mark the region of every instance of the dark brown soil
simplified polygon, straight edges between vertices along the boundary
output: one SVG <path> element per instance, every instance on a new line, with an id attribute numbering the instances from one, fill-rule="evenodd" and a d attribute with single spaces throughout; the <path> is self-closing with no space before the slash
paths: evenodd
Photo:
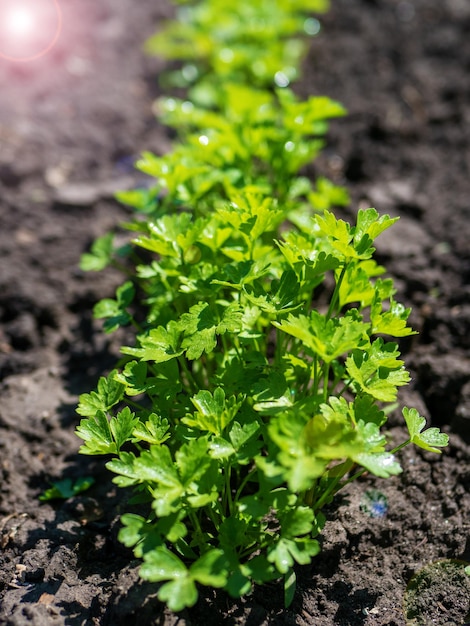
<path id="1" fill-rule="evenodd" d="M 78 456 L 74 407 L 78 394 L 91 390 L 100 374 L 113 365 L 119 339 L 104 337 L 90 312 L 96 300 L 111 293 L 119 277 L 110 272 L 84 275 L 78 268 L 79 256 L 93 240 L 127 215 L 112 199 L 113 191 L 139 182 L 129 163 L 142 150 L 166 151 L 168 135 L 153 118 L 151 104 L 158 91 L 156 79 L 164 64 L 144 57 L 140 45 L 170 10 L 162 0 L 62 0 L 64 30 L 55 50 L 32 64 L 14 64 L 0 59 L 0 358 L 0 624 L 7 626 L 151 625 L 288 624 L 324 626 L 453 625 L 469 622 L 470 603 L 468 585 L 462 577 L 447 577 L 438 588 L 436 576 L 420 576 L 420 593 L 413 597 L 413 614 L 404 605 L 407 585 L 422 569 L 445 559 L 470 560 L 470 88 L 470 3 L 466 0 L 335 0 L 307 57 L 301 94 L 324 93 L 346 104 L 350 117 L 333 125 L 329 146 L 319 161 L 318 170 L 350 188 L 353 208 L 364 204 L 401 216 L 399 224 L 379 238 L 378 255 L 396 280 L 400 299 L 413 307 L 413 324 L 421 333 L 402 347 L 414 381 L 400 397 L 451 435 L 451 444 L 441 457 L 406 448 L 401 457 L 405 473 L 388 481 L 366 478 L 346 491 L 329 510 L 321 554 L 298 574 L 298 591 L 292 606 L 284 611 L 280 586 L 266 586 L 238 603 L 220 593 L 207 592 L 193 609 L 173 616 L 155 598 L 155 587 L 138 581 L 138 564 L 116 540 L 120 513 L 126 508 L 125 494 L 114 488 L 101 460 Z M 97 482 L 87 493 L 57 504 L 39 504 L 38 497 L 53 480 L 93 475 Z M 374 517 L 364 492 L 379 490 L 389 507 L 383 516 Z M 399 418 L 391 421 L 397 440 L 405 437 Z"/>

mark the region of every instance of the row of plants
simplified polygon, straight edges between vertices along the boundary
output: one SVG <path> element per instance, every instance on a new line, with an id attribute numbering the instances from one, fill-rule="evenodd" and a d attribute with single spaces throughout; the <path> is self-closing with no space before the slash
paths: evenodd
<path id="1" fill-rule="evenodd" d="M 288 84 L 297 77 L 309 37 L 319 29 L 312 13 L 327 10 L 325 0 L 229 0 L 202 0 L 196 3 L 182 3 L 176 18 L 148 42 L 148 49 L 179 64 L 166 80 L 173 89 L 186 89 L 185 98 L 167 97 L 158 102 L 159 117 L 178 135 L 171 153 L 160 156 L 145 152 L 136 167 L 153 178 L 150 187 L 119 193 L 118 199 L 135 210 L 135 217 L 123 226 L 130 234 L 128 244 L 118 247 L 112 232 L 100 238 L 82 259 L 83 270 L 100 270 L 111 264 L 121 268 L 127 277 L 114 296 L 100 301 L 94 311 L 108 333 L 128 324 L 135 328 L 135 344 L 121 347 L 122 359 L 91 393 L 81 395 L 78 408 L 83 454 L 110 456 L 106 464 L 118 486 L 133 489 L 129 513 L 123 515 L 119 539 L 141 559 L 140 577 L 159 583 L 158 597 L 176 612 L 197 602 L 199 585 L 225 589 L 235 599 L 250 592 L 252 585 L 283 578 L 286 606 L 293 600 L 296 566 L 308 564 L 320 549 L 318 537 L 325 523 L 324 508 L 340 489 L 366 472 L 385 478 L 402 472 L 396 453 L 411 442 L 434 453 L 447 444 L 447 436 L 432 428 L 425 429 L 425 419 L 412 407 L 401 411 L 410 435 L 400 445 L 390 446 L 386 419 L 396 402 L 398 389 L 410 381 L 395 339 L 414 334 L 407 324 L 410 311 L 396 301 L 393 281 L 374 259 L 374 240 L 397 220 L 372 208 L 360 209 L 353 225 L 337 218 L 331 208 L 348 203 L 347 192 L 322 177 L 314 181 L 302 174 L 323 147 L 330 121 L 345 114 L 343 106 L 323 96 L 300 100 Z"/>

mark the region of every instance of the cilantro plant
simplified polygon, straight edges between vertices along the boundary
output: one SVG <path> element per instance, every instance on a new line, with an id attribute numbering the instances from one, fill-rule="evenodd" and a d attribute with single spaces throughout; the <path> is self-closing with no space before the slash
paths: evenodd
<path id="1" fill-rule="evenodd" d="M 137 166 L 156 180 L 151 188 L 120 193 L 119 198 L 137 211 L 126 227 L 132 234 L 132 245 L 115 250 L 112 235 L 104 235 L 82 259 L 83 269 L 99 270 L 111 263 L 126 267 L 127 279 L 115 295 L 96 304 L 95 316 L 104 319 L 107 333 L 130 323 L 136 330 L 136 343 L 122 348 L 123 358 L 114 371 L 99 380 L 97 389 L 80 397 L 78 412 L 83 418 L 78 428 L 83 454 L 108 455 L 107 468 L 115 474 L 114 483 L 133 490 L 134 512 L 123 515 L 119 539 L 143 560 L 141 577 L 161 584 L 157 596 L 176 612 L 197 602 L 199 584 L 223 589 L 235 598 L 249 592 L 253 585 L 284 577 L 287 605 L 295 590 L 295 566 L 309 563 L 319 550 L 317 537 L 325 524 L 323 509 L 344 486 L 367 471 L 383 479 L 401 472 L 396 451 L 411 443 L 437 453 L 448 439 L 435 428 L 425 429 L 425 419 L 414 409 L 402 409 L 410 437 L 394 448 L 388 441 L 387 415 L 400 387 L 410 382 L 395 339 L 414 334 L 407 324 L 410 311 L 396 301 L 393 281 L 374 259 L 374 240 L 397 220 L 372 208 L 360 209 L 352 225 L 336 217 L 331 208 L 347 202 L 346 192 L 324 179 L 313 181 L 298 173 L 320 150 L 329 120 L 345 113 L 340 105 L 322 96 L 301 103 L 290 90 L 249 85 L 251 52 L 228 80 L 212 58 L 221 45 L 204 21 L 194 21 L 194 28 L 205 30 L 213 48 L 203 55 L 206 81 L 222 80 L 216 98 L 207 103 L 168 99 L 160 105 L 164 121 L 177 128 L 179 139 L 173 151 L 161 157 L 146 153 Z M 309 2 L 276 2 L 276 7 L 302 16 Z M 188 9 L 202 16 L 223 4 L 208 0 Z M 238 1 L 241 16 L 267 3 Z M 228 2 L 227 23 L 233 18 Z"/>

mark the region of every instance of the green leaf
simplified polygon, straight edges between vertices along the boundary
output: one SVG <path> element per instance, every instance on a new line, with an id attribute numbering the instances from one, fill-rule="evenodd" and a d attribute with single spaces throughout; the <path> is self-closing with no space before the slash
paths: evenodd
<path id="1" fill-rule="evenodd" d="M 113 439 L 108 420 L 105 413 L 100 410 L 96 410 L 94 416 L 87 419 L 81 420 L 79 425 L 76 430 L 77 435 L 84 440 L 84 444 L 80 448 L 81 454 L 94 455 L 98 455 L 112 453 L 117 453 L 116 445 Z"/>
<path id="2" fill-rule="evenodd" d="M 143 451 L 140 456 L 135 459 L 134 464 L 134 469 L 140 480 L 154 482 L 170 487 L 178 489 L 182 488 L 177 470 L 172 458 L 170 451 L 165 444 L 160 446 L 151 446 L 148 451 Z"/>
<path id="3" fill-rule="evenodd" d="M 328 404 L 320 405 L 321 414 L 317 415 L 310 419 L 305 428 L 304 434 L 306 442 L 310 447 L 310 454 L 315 456 L 325 464 L 329 460 L 339 459 L 344 457 L 349 458 L 362 450 L 362 441 L 357 435 L 356 431 L 351 425 L 351 410 L 344 398 L 331 397 Z"/>
<path id="4" fill-rule="evenodd" d="M 387 452 L 371 453 L 364 452 L 355 455 L 354 460 L 374 474 L 382 478 L 388 478 L 393 475 L 397 475 L 403 471 L 400 465 L 396 460 L 393 454 Z"/>
<path id="5" fill-rule="evenodd" d="M 349 263 L 343 275 L 339 291 L 339 304 L 341 309 L 347 304 L 358 302 L 362 308 L 370 305 L 376 293 L 376 289 L 370 280 L 372 276 L 380 275 L 384 270 L 378 266 L 374 261 L 368 260 L 365 261 Z"/>
<path id="6" fill-rule="evenodd" d="M 162 602 L 166 602 L 169 609 L 176 612 L 183 610 L 185 608 L 194 606 L 198 598 L 198 594 L 196 586 L 194 582 L 191 578 L 187 577 L 185 578 L 178 578 L 164 584 L 159 590 L 157 595 Z"/>
<path id="7" fill-rule="evenodd" d="M 247 521 L 238 517 L 231 516 L 226 518 L 222 523 L 219 530 L 220 542 L 224 549 L 231 549 L 242 546 L 246 543 L 246 535 L 248 527 Z"/>
<path id="8" fill-rule="evenodd" d="M 325 469 L 326 462 L 313 454 L 306 438 L 306 419 L 292 411 L 283 413 L 271 420 L 268 426 L 269 435 L 279 449 L 277 459 L 282 468 L 284 478 L 288 483 L 290 489 L 294 492 L 304 491 L 311 488 L 314 480 L 321 476 Z M 257 466 L 265 472 L 267 468 L 265 464 L 257 460 Z"/>
<path id="9" fill-rule="evenodd" d="M 326 209 L 330 209 L 334 206 L 346 206 L 350 203 L 349 195 L 346 189 L 335 185 L 326 178 L 319 177 L 316 182 L 315 189 L 308 194 L 308 198 L 313 207 L 318 211 Z"/>
<path id="10" fill-rule="evenodd" d="M 278 574 L 265 556 L 261 554 L 250 559 L 247 563 L 243 565 L 242 570 L 248 576 L 257 584 L 261 584 L 278 578 Z"/>
<path id="11" fill-rule="evenodd" d="M 420 415 L 416 409 L 404 407 L 402 412 L 410 435 L 410 441 L 419 447 L 431 452 L 439 453 L 443 452 L 439 448 L 447 446 L 449 441 L 449 437 L 437 428 L 433 427 L 423 431 L 426 424 L 426 419 Z"/>
<path id="12" fill-rule="evenodd" d="M 120 349 L 122 353 L 137 357 L 145 361 L 152 361 L 156 363 L 162 363 L 178 357 L 185 351 L 179 347 L 180 331 L 179 326 L 175 321 L 170 321 L 165 329 L 161 326 L 151 329 L 147 335 L 139 338 L 141 348 L 124 347 Z"/>
<path id="13" fill-rule="evenodd" d="M 225 280 L 215 279 L 211 283 L 229 287 L 234 289 L 241 290 L 245 285 L 250 284 L 266 275 L 269 270 L 269 266 L 265 262 L 260 260 L 256 262 L 250 259 L 226 264 L 223 268 L 223 273 Z"/>
<path id="14" fill-rule="evenodd" d="M 372 251 L 368 255 L 364 256 L 358 255 L 355 249 L 351 244 L 353 236 L 351 232 L 351 226 L 342 220 L 338 220 L 331 211 L 324 211 L 322 216 L 318 215 L 314 216 L 313 220 L 314 224 L 314 232 L 325 237 L 331 247 L 335 252 L 334 256 L 338 255 L 342 262 L 357 258 L 370 258 Z"/>
<path id="15" fill-rule="evenodd" d="M 101 411 L 105 413 L 122 400 L 124 393 L 125 386 L 119 382 L 115 380 L 116 370 L 112 370 L 106 379 L 104 376 L 100 378 L 97 386 L 97 390 L 90 393 L 80 395 L 77 411 L 78 415 L 93 417 L 97 411 Z"/>
<path id="16" fill-rule="evenodd" d="M 249 464 L 263 446 L 263 442 L 260 437 L 261 431 L 261 427 L 257 417 L 252 414 L 242 425 L 237 421 L 232 422 L 229 432 L 229 437 L 235 451 L 237 462 L 242 465 Z"/>
<path id="17" fill-rule="evenodd" d="M 132 321 L 132 317 L 125 309 L 131 304 L 135 294 L 135 289 L 133 283 L 129 281 L 118 288 L 116 292 L 116 299 L 104 299 L 97 303 L 92 311 L 96 319 L 106 319 L 104 326 L 105 332 L 110 333 L 115 331 L 118 327 L 127 325 Z"/>
<path id="18" fill-rule="evenodd" d="M 134 465 L 136 458 L 134 453 L 121 451 L 119 457 L 107 462 L 106 465 L 107 469 L 119 475 L 112 480 L 121 487 L 139 484 L 142 482 L 141 478 Z"/>
<path id="19" fill-rule="evenodd" d="M 175 460 L 179 475 L 181 484 L 187 488 L 195 487 L 194 492 L 197 493 L 198 485 L 196 485 L 211 465 L 212 461 L 208 454 L 208 443 L 206 438 L 202 437 L 198 439 L 192 439 L 181 446 L 175 454 Z"/>
<path id="20" fill-rule="evenodd" d="M 187 358 L 193 360 L 200 358 L 203 352 L 209 353 L 213 351 L 217 344 L 216 337 L 216 332 L 217 320 L 207 303 L 199 303 L 190 308 L 190 312 L 184 314 L 181 318 L 180 327 L 184 334 L 182 346 L 186 351 Z"/>
<path id="21" fill-rule="evenodd" d="M 311 508 L 304 506 L 298 506 L 294 508 L 290 508 L 282 513 L 279 518 L 281 525 L 281 536 L 287 538 L 293 538 L 310 533 L 313 526 L 314 514 Z"/>
<path id="22" fill-rule="evenodd" d="M 229 305 L 223 311 L 221 318 L 219 318 L 216 311 L 206 302 L 201 302 L 191 307 L 188 313 L 183 314 L 179 323 L 179 328 L 183 332 L 184 336 L 182 347 L 186 352 L 186 357 L 191 360 L 195 360 L 201 357 L 204 352 L 209 353 L 213 351 L 217 344 L 216 335 L 220 334 L 236 332 L 242 329 L 242 312 L 237 305 Z"/>
<path id="23" fill-rule="evenodd" d="M 223 550 L 217 549 L 211 549 L 203 554 L 200 558 L 191 565 L 189 569 L 190 574 L 193 579 L 203 585 L 218 588 L 224 587 L 226 585 L 230 569 L 230 564 Z"/>
<path id="24" fill-rule="evenodd" d="M 114 195 L 118 201 L 123 204 L 134 208 L 145 213 L 146 212 L 154 209 L 158 201 L 158 188 L 154 187 L 150 189 L 143 188 L 126 190 L 127 191 L 119 191 Z"/>
<path id="25" fill-rule="evenodd" d="M 382 302 L 379 294 L 376 293 L 371 306 L 371 312 L 372 334 L 383 334 L 395 337 L 403 337 L 412 335 L 418 333 L 407 326 L 407 321 L 411 312 L 411 308 L 405 308 L 402 304 L 398 303 L 392 298 L 390 300 L 390 305 L 388 310 L 384 312 L 382 309 Z"/>
<path id="26" fill-rule="evenodd" d="M 151 413 L 148 417 L 147 421 L 143 423 L 138 420 L 131 434 L 137 439 L 141 441 L 145 441 L 151 444 L 159 445 L 163 443 L 172 436 L 169 432 L 170 426 L 168 419 L 161 417 L 154 413 Z"/>
<path id="27" fill-rule="evenodd" d="M 221 437 L 213 437 L 209 443 L 209 453 L 211 458 L 220 460 L 221 459 L 226 459 L 235 454 L 235 450 L 231 443 L 225 439 Z"/>
<path id="28" fill-rule="evenodd" d="M 280 280 L 274 279 L 271 284 L 271 293 L 267 292 L 260 284 L 250 285 L 246 286 L 244 292 L 248 300 L 262 311 L 274 315 L 284 314 L 301 306 L 295 302 L 300 290 L 300 285 L 294 271 L 289 269 L 282 273 Z"/>
<path id="29" fill-rule="evenodd" d="M 125 386 L 125 394 L 128 396 L 133 396 L 145 393 L 152 397 L 156 396 L 160 398 L 161 403 L 164 398 L 169 401 L 175 398 L 182 388 L 177 361 L 171 359 L 158 364 L 154 363 L 150 365 L 145 361 L 131 361 L 126 364 L 123 371 L 115 375 L 115 380 L 119 382 Z"/>
<path id="30" fill-rule="evenodd" d="M 160 546 L 144 554 L 144 562 L 140 570 L 140 575 L 146 580 L 153 582 L 159 582 L 167 580 L 182 579 L 187 579 L 189 572 L 183 561 L 167 548 L 164 546 Z"/>
<path id="31" fill-rule="evenodd" d="M 290 568 L 285 574 L 284 579 L 284 605 L 287 609 L 292 603 L 295 595 L 296 587 L 296 575 L 294 569 Z"/>
<path id="32" fill-rule="evenodd" d="M 138 420 L 127 406 L 122 411 L 108 421 L 106 414 L 102 411 L 96 411 L 95 416 L 86 420 L 82 420 L 75 433 L 85 441 L 85 445 L 81 447 L 80 451 L 85 454 L 95 455 L 96 454 L 117 453 L 125 442 L 130 439 L 134 428 Z"/>
<path id="33" fill-rule="evenodd" d="M 211 432 L 216 435 L 221 435 L 232 421 L 235 417 L 243 401 L 231 395 L 227 400 L 223 388 L 217 387 L 212 395 L 211 391 L 202 390 L 192 397 L 191 401 L 197 410 L 195 414 L 186 416 L 182 421 L 190 427 Z"/>
<path id="34" fill-rule="evenodd" d="M 192 220 L 191 214 L 186 212 L 183 212 L 172 215 L 165 215 L 154 222 L 147 222 L 146 226 L 148 233 L 148 237 L 141 236 L 134 240 L 134 244 L 157 253 L 162 257 L 167 257 L 174 258 L 180 261 L 188 262 L 191 257 L 191 249 L 198 240 L 201 233 L 206 223 L 203 219 Z"/>
<path id="35" fill-rule="evenodd" d="M 285 574 L 291 569 L 295 562 L 301 565 L 305 565 L 310 563 L 313 556 L 316 556 L 320 550 L 319 544 L 316 540 L 307 538 L 300 538 L 296 540 L 283 538 L 281 537 L 276 543 L 267 550 L 267 555 L 268 561 L 274 564 L 277 569 L 281 574 Z"/>
<path id="36" fill-rule="evenodd" d="M 371 423 L 375 424 L 377 427 L 381 427 L 386 421 L 386 416 L 384 412 L 378 408 L 373 397 L 366 394 L 359 394 L 354 400 L 354 417 L 357 424 L 358 419 L 366 424 Z"/>
<path id="37" fill-rule="evenodd" d="M 409 382 L 410 378 L 409 374 L 403 366 L 403 361 L 396 359 L 399 354 L 395 343 L 386 343 L 380 338 L 373 342 L 368 350 L 355 350 L 346 360 L 346 369 L 352 380 L 354 386 L 378 400 L 385 402 L 394 402 L 397 396 L 397 387 L 405 385 Z"/>
<path id="38" fill-rule="evenodd" d="M 336 269 L 340 265 L 341 259 L 336 255 L 319 248 L 320 240 L 306 236 L 295 231 L 289 231 L 283 234 L 284 241 L 276 242 L 285 258 L 298 275 L 303 277 L 308 285 L 314 285 L 320 283 L 323 275 L 328 271 Z M 311 229 L 311 220 L 309 220 L 309 232 Z"/>
<path id="39" fill-rule="evenodd" d="M 112 435 L 116 445 L 117 451 L 119 451 L 123 444 L 130 440 L 131 436 L 138 421 L 134 414 L 130 411 L 129 407 L 126 407 L 110 420 L 109 424 Z"/>
<path id="40" fill-rule="evenodd" d="M 246 575 L 244 575 L 240 569 L 232 572 L 226 584 L 225 589 L 229 594 L 233 598 L 239 598 L 246 594 L 250 592 L 252 585 L 250 578 Z"/>
<path id="41" fill-rule="evenodd" d="M 52 483 L 52 487 L 48 489 L 38 497 L 40 501 L 48 501 L 56 499 L 67 499 L 72 497 L 89 489 L 94 484 L 95 479 L 91 477 L 82 477 L 75 480 L 68 478 Z"/>
<path id="42" fill-rule="evenodd" d="M 85 253 L 81 256 L 80 263 L 80 269 L 84 271 L 101 271 L 112 262 L 113 254 L 113 245 L 114 237 L 113 233 L 108 233 L 103 236 L 96 239 L 92 245 L 90 253 Z"/>
<path id="43" fill-rule="evenodd" d="M 345 317 L 329 319 L 314 309 L 308 318 L 302 315 L 289 314 L 288 318 L 279 323 L 273 322 L 274 326 L 287 333 L 300 339 L 304 346 L 309 348 L 328 364 L 343 354 L 355 348 L 366 340 L 369 325 L 355 318 L 353 312 L 348 312 Z"/>
<path id="44" fill-rule="evenodd" d="M 392 218 L 388 215 L 379 216 L 378 212 L 373 208 L 369 208 L 365 209 L 359 209 L 357 217 L 356 225 L 353 230 L 354 234 L 354 242 L 357 249 L 365 247 L 369 247 L 370 243 L 374 241 L 382 232 L 392 226 L 399 218 Z"/>
<path id="45" fill-rule="evenodd" d="M 119 532 L 118 539 L 127 547 L 133 547 L 141 541 L 145 535 L 149 525 L 146 519 L 139 515 L 131 513 L 125 513 L 120 520 L 123 526 Z"/>
<path id="46" fill-rule="evenodd" d="M 337 220 L 331 211 L 324 211 L 323 216 L 314 216 L 314 223 L 317 230 L 325 237 L 336 252 L 342 255 L 343 259 L 347 262 L 353 259 L 369 259 L 375 251 L 372 245 L 375 238 L 382 232 L 393 224 L 398 218 L 391 218 L 387 215 L 379 216 L 375 209 L 371 208 L 367 209 L 360 209 L 358 213 L 356 226 L 352 227 L 342 220 Z"/>

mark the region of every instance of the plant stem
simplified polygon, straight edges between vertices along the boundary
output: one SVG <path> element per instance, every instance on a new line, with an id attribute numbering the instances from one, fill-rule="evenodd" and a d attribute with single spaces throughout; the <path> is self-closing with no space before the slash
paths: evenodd
<path id="1" fill-rule="evenodd" d="M 226 506 L 226 511 L 228 508 L 228 513 L 227 517 L 232 516 L 234 507 L 233 502 L 231 490 L 231 468 L 227 461 L 224 465 L 225 486 Z"/>
<path id="2" fill-rule="evenodd" d="M 148 409 L 142 405 L 133 400 L 128 397 L 126 397 L 126 403 L 138 410 L 142 411 L 146 411 Z"/>
<path id="3" fill-rule="evenodd" d="M 242 481 L 235 495 L 235 501 L 236 503 L 239 499 L 246 485 L 254 474 L 257 472 L 257 468 L 255 467 L 248 473 Z"/>
<path id="4" fill-rule="evenodd" d="M 191 391 L 195 393 L 198 391 L 199 387 L 187 365 L 186 360 L 183 356 L 178 357 L 178 361 L 186 377 L 188 386 L 189 386 Z"/>
<path id="5" fill-rule="evenodd" d="M 325 363 L 323 367 L 323 402 L 327 403 L 328 397 L 328 390 L 329 392 L 328 382 L 330 365 L 329 363 Z"/>
<path id="6" fill-rule="evenodd" d="M 328 500 L 331 497 L 341 489 L 347 483 L 341 484 L 339 487 L 338 485 L 345 474 L 349 472 L 354 465 L 354 461 L 347 461 L 343 464 L 343 468 L 338 476 L 333 477 L 327 488 L 323 492 L 319 499 L 315 503 L 312 507 L 314 511 L 321 509 Z M 362 471 L 366 471 L 365 469 Z"/>
<path id="7" fill-rule="evenodd" d="M 204 537 L 197 514 L 193 511 L 189 511 L 188 515 L 194 527 L 195 532 L 194 534 L 197 539 L 198 544 L 201 550 L 201 553 L 203 553 L 207 550 L 207 546 Z"/>
<path id="8" fill-rule="evenodd" d="M 337 281 L 326 316 L 326 319 L 329 320 L 332 316 L 336 309 L 339 298 L 339 291 L 346 272 L 347 264 L 345 264 L 342 269 Z"/>

